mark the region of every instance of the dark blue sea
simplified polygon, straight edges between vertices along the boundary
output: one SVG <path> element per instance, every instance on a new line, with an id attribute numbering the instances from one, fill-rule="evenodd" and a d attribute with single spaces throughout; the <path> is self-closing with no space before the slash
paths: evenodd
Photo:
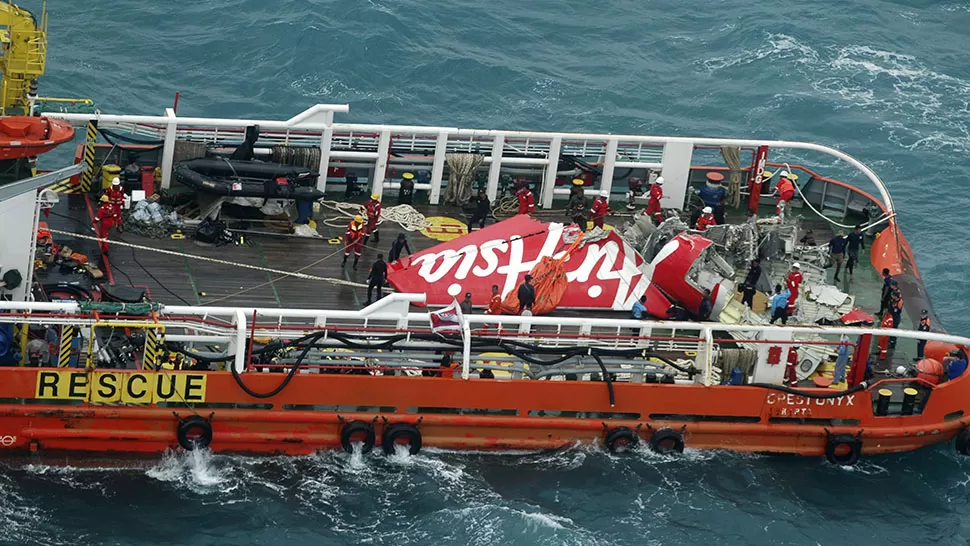
<path id="1" fill-rule="evenodd" d="M 809 140 L 839 147 L 873 167 L 889 184 L 939 317 L 950 331 L 966 334 L 970 227 L 967 175 L 970 165 L 970 2 L 896 0 L 730 2 L 719 0 L 516 0 L 166 0 L 50 0 L 50 55 L 42 95 L 93 97 L 104 112 L 160 114 L 181 90 L 180 114 L 285 119 L 318 102 L 350 103 L 351 111 L 339 120 L 467 127 L 751 137 Z M 674 459 L 649 454 L 613 458 L 592 447 L 547 454 L 488 455 L 427 451 L 413 458 L 353 457 L 333 453 L 301 458 L 234 458 L 196 454 L 172 456 L 131 467 L 30 464 L 0 469 L 0 543 L 11 544 L 206 545 L 210 544 L 551 545 L 745 545 L 966 544 L 970 538 L 970 461 L 959 459 L 948 445 L 909 454 L 868 458 L 854 469 L 835 468 L 819 459 L 690 452 Z M 826 158 L 774 153 L 771 160 L 803 161 L 838 176 L 845 171 Z"/>

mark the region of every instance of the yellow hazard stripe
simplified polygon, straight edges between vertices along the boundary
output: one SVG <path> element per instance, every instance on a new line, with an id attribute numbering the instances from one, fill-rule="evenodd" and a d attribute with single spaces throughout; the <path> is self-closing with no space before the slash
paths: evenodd
<path id="1" fill-rule="evenodd" d="M 146 329 L 146 343 L 144 356 L 145 366 L 149 369 L 157 369 L 158 364 L 157 359 L 158 355 L 157 346 L 157 335 L 154 329 Z"/>
<path id="2" fill-rule="evenodd" d="M 60 367 L 68 367 L 70 363 L 70 359 L 72 351 L 72 343 L 74 335 L 74 327 L 72 326 L 66 325 L 62 327 L 58 365 Z"/>
<path id="3" fill-rule="evenodd" d="M 95 155 L 95 147 L 97 136 L 97 125 L 92 121 L 87 125 L 85 148 L 84 147 L 83 158 L 84 162 L 87 166 L 87 170 L 81 174 L 80 183 L 80 192 L 86 193 L 91 191 L 94 173 Z"/>

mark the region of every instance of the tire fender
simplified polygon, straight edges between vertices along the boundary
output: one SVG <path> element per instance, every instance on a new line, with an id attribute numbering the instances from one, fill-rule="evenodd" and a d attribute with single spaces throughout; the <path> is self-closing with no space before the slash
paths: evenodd
<path id="1" fill-rule="evenodd" d="M 683 435 L 681 432 L 670 428 L 662 428 L 653 433 L 650 440 L 650 446 L 652 450 L 660 454 L 683 453 L 685 446 Z"/>
<path id="2" fill-rule="evenodd" d="M 610 453 L 620 453 L 635 448 L 639 442 L 639 437 L 636 431 L 628 427 L 621 426 L 611 429 L 607 429 L 604 441 L 604 445 Z"/>
<path id="3" fill-rule="evenodd" d="M 187 451 L 192 451 L 198 449 L 205 449 L 209 447 L 213 438 L 213 432 L 210 420 L 198 415 L 193 415 L 181 420 L 180 418 L 177 430 L 177 437 L 179 445 Z"/>
<path id="4" fill-rule="evenodd" d="M 361 453 L 366 454 L 372 450 L 376 441 L 376 435 L 372 424 L 364 421 L 355 420 L 345 423 L 341 430 L 341 446 L 347 453 L 352 453 L 354 449 L 353 443 L 355 443 L 354 437 L 363 434 L 364 438 L 362 442 Z"/>
<path id="5" fill-rule="evenodd" d="M 862 445 L 861 439 L 856 436 L 847 434 L 830 435 L 826 441 L 825 454 L 828 461 L 833 464 L 841 466 L 851 466 L 857 463 L 861 455 Z"/>
<path id="6" fill-rule="evenodd" d="M 395 451 L 395 446 L 399 443 L 408 445 L 410 454 L 415 455 L 419 452 L 422 446 L 422 437 L 420 432 L 416 426 L 406 423 L 396 423 L 386 426 L 382 435 L 382 446 L 383 452 L 387 455 L 392 455 Z"/>

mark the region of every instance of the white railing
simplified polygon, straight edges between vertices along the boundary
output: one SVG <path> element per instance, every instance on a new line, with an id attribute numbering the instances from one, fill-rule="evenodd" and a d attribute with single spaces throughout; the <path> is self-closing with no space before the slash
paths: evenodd
<path id="1" fill-rule="evenodd" d="M 834 326 L 775 326 L 771 325 L 646 321 L 615 319 L 475 315 L 464 316 L 463 378 L 469 378 L 472 334 L 522 340 L 551 347 L 589 347 L 629 349 L 696 351 L 695 362 L 705 385 L 711 385 L 716 344 L 715 332 L 745 331 L 760 339 L 784 346 L 800 345 L 794 335 L 813 334 L 837 338 L 843 334 L 854 336 L 866 334 L 920 340 L 932 340 L 970 347 L 970 338 L 945 334 L 907 330 Z M 404 333 L 427 333 L 431 332 L 429 312 L 410 313 L 410 303 L 423 303 L 425 294 L 404 294 L 394 293 L 359 311 L 183 306 L 163 306 L 157 313 L 157 324 L 164 326 L 166 340 L 190 343 L 229 344 L 225 354 L 235 355 L 234 367 L 240 372 L 247 370 L 245 348 L 250 337 L 281 339 L 294 339 L 324 329 L 366 332 L 370 335 L 390 335 Z M 1 301 L 0 306 L 0 323 L 53 325 L 72 325 L 80 328 L 97 326 L 109 322 L 116 327 L 128 325 L 144 328 L 150 318 L 81 314 L 80 304 L 73 302 L 51 303 Z M 654 343 L 653 338 L 676 339 L 676 343 Z M 400 347 L 406 349 L 410 342 L 406 340 Z M 664 332 L 664 336 L 651 335 L 658 331 Z"/>
<path id="2" fill-rule="evenodd" d="M 541 206 L 549 208 L 557 191 L 554 187 L 559 159 L 566 156 L 595 160 L 603 174 L 598 190 L 611 191 L 613 174 L 617 168 L 646 168 L 656 170 L 665 178 L 664 208 L 684 208 L 692 154 L 695 146 L 763 146 L 816 151 L 841 159 L 862 172 L 876 187 L 889 215 L 894 211 L 892 200 L 884 184 L 874 172 L 856 159 L 834 148 L 811 143 L 764 140 L 490 130 L 415 126 L 333 123 L 334 112 L 348 112 L 349 106 L 318 104 L 286 121 L 187 117 L 179 117 L 169 108 L 163 116 L 49 113 L 43 115 L 81 124 L 98 119 L 99 126 L 116 128 L 143 137 L 164 141 L 162 159 L 162 187 L 169 187 L 175 140 L 182 138 L 219 145 L 239 144 L 246 126 L 259 125 L 261 130 L 260 145 L 318 146 L 321 152 L 319 172 L 327 173 L 332 159 L 361 161 L 373 168 L 372 191 L 378 193 L 395 186 L 387 178 L 387 168 L 395 163 L 412 163 L 414 158 L 390 158 L 388 150 L 430 156 L 431 174 L 430 198 L 432 205 L 439 202 L 446 154 L 456 152 L 481 154 L 491 166 L 487 194 L 494 199 L 498 188 L 498 171 L 503 166 L 528 165 L 542 167 L 545 172 L 539 193 Z M 321 176 L 318 183 L 321 190 L 325 190 L 327 176 Z"/>

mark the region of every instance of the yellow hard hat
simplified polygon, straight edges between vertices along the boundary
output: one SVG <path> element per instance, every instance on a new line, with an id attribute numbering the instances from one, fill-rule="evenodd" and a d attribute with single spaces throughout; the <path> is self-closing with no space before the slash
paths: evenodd
<path id="1" fill-rule="evenodd" d="M 406 172 L 402 174 L 402 178 L 407 179 L 409 180 L 414 178 L 414 174 L 410 172 Z"/>
<path id="2" fill-rule="evenodd" d="M 109 202 L 110 198 L 106 195 L 102 195 L 100 199 L 101 202 Z"/>
<path id="3" fill-rule="evenodd" d="M 374 200 L 378 200 L 380 199 L 380 195 L 378 193 L 374 193 L 371 195 L 371 199 Z"/>
<path id="4" fill-rule="evenodd" d="M 584 180 L 580 178 L 575 178 L 572 180 L 572 184 L 577 186 L 582 185 L 585 183 L 585 180 Z"/>
<path id="5" fill-rule="evenodd" d="M 362 215 L 357 215 L 354 217 L 354 221 L 358 223 L 362 223 L 363 222 L 363 218 Z"/>

